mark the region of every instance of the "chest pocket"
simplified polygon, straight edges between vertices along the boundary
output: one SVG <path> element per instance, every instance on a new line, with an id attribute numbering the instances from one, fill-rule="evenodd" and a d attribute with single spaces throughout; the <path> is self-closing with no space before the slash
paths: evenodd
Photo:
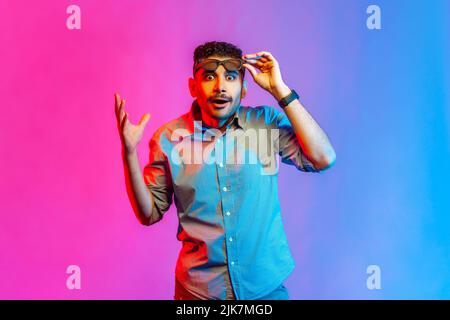
<path id="1" fill-rule="evenodd" d="M 227 138 L 224 157 L 228 174 L 231 180 L 235 183 L 237 187 L 246 189 L 258 187 L 262 183 L 267 182 L 267 177 L 272 177 L 278 174 L 278 160 L 274 152 L 274 149 L 264 134 L 244 134 L 241 129 L 241 133 L 236 135 L 233 139 Z"/>

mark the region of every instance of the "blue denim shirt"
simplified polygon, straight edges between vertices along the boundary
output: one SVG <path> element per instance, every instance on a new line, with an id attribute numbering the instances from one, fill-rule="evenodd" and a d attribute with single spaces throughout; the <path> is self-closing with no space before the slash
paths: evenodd
<path id="1" fill-rule="evenodd" d="M 284 113 L 268 106 L 249 107 L 239 106 L 224 132 L 202 126 L 199 105 L 194 101 L 189 112 L 159 128 L 150 141 L 150 159 L 144 170 L 144 180 L 154 199 L 154 209 L 148 225 L 160 221 L 174 200 L 177 209 L 179 222 L 177 237 L 182 243 L 176 266 L 176 282 L 194 297 L 201 299 L 257 299 L 271 292 L 278 287 L 294 269 L 294 263 L 288 244 L 283 225 L 278 195 L 278 158 L 302 171 L 319 172 L 304 154 L 288 119 Z"/>

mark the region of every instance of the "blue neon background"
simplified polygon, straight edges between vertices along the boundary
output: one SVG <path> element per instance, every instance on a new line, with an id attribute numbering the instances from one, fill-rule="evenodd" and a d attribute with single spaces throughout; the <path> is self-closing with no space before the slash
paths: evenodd
<path id="1" fill-rule="evenodd" d="M 1 149 L 8 155 L 0 158 L 1 181 L 0 268 L 3 275 L 0 284 L 0 298 L 77 298 L 173 299 L 175 263 L 180 245 L 175 238 L 177 223 L 174 206 L 161 222 L 149 228 L 138 225 L 126 196 L 118 136 L 113 111 L 113 93 L 119 91 L 127 100 L 131 120 L 136 122 L 145 111 L 153 114 L 138 152 L 143 166 L 148 159 L 148 140 L 159 126 L 187 111 L 191 101 L 186 80 L 191 74 L 193 49 L 199 44 L 211 40 L 229 41 L 241 47 L 246 54 L 267 49 L 279 60 L 285 82 L 300 94 L 302 102 L 327 133 L 337 152 L 336 165 L 322 174 L 305 174 L 285 165 L 281 165 L 279 187 L 286 232 L 297 267 L 285 283 L 293 299 L 450 299 L 450 201 L 449 197 L 450 159 L 449 141 L 450 107 L 449 25 L 450 3 L 445 0 L 422 1 L 378 0 L 226 1 L 78 1 L 82 12 L 82 30 L 67 31 L 65 9 L 72 1 L 5 1 L 0 4 L 0 33 L 2 37 L 0 90 L 3 108 Z M 244 105 L 277 105 L 272 97 L 256 86 L 248 72 L 249 92 Z M 70 291 L 65 287 L 66 267 L 71 264 L 79 265 L 82 271 L 82 291 Z M 368 30 L 366 9 L 371 3 L 381 7 L 382 30 Z M 369 290 L 366 286 L 368 265 L 378 265 L 381 269 L 381 290 Z"/>

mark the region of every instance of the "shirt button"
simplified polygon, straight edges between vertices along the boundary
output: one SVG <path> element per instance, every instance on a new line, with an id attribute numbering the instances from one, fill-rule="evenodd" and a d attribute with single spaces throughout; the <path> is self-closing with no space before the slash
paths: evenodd
<path id="1" fill-rule="evenodd" d="M 225 192 L 229 190 L 228 189 L 227 187 L 223 187 L 223 191 Z"/>
<path id="2" fill-rule="evenodd" d="M 221 144 L 219 143 L 221 143 L 221 139 L 217 139 L 217 143 Z"/>
<path id="3" fill-rule="evenodd" d="M 231 261 L 231 265 L 234 265 L 234 261 Z"/>
<path id="4" fill-rule="evenodd" d="M 228 211 L 226 213 L 227 216 L 230 216 L 231 213 Z"/>
<path id="5" fill-rule="evenodd" d="M 223 163 L 219 163 L 219 167 L 223 167 Z"/>
<path id="6" fill-rule="evenodd" d="M 229 241 L 232 242 L 233 240 L 233 238 L 231 237 L 229 237 Z"/>

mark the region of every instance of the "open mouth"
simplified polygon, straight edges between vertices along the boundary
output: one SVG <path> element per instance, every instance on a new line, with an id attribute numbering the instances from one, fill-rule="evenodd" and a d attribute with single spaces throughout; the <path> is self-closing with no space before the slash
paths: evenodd
<path id="1" fill-rule="evenodd" d="M 232 99 L 222 98 L 215 98 L 210 100 L 215 107 L 218 108 L 222 108 L 226 107 L 231 100 Z"/>

